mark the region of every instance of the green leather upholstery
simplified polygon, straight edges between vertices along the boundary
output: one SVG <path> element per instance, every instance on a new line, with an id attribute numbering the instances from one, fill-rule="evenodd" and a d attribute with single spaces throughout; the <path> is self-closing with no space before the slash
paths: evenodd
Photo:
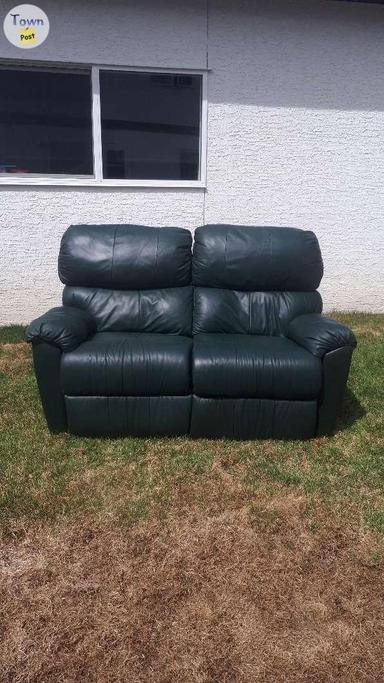
<path id="1" fill-rule="evenodd" d="M 273 227 L 259 227 L 224 225 L 208 225 L 196 228 L 193 261 L 193 285 L 201 287 L 215 287 L 234 290 L 253 291 L 298 291 L 302 292 L 315 291 L 319 285 L 323 274 L 323 264 L 317 239 L 313 232 L 291 228 Z"/>
<path id="2" fill-rule="evenodd" d="M 63 306 L 52 310 L 29 324 L 26 338 L 33 343 L 35 369 L 44 411 L 50 431 L 65 431 L 88 436 L 141 436 L 190 434 L 195 437 L 247 439 L 260 438 L 302 439 L 332 433 L 345 389 L 355 338 L 349 329 L 321 315 L 322 301 L 317 289 L 324 270 L 318 243 L 314 233 L 290 228 L 217 225 L 198 227 L 192 255 L 191 232 L 178 228 L 152 228 L 134 225 L 72 225 L 63 236 L 59 258 L 59 274 L 64 285 Z"/>
<path id="3" fill-rule="evenodd" d="M 316 428 L 317 414 L 317 400 L 308 401 L 276 400 L 245 398 L 202 398 L 194 396 L 192 406 L 191 433 L 193 437 L 209 438 L 252 439 L 306 439 L 314 436 Z"/>
<path id="4" fill-rule="evenodd" d="M 191 335 L 192 309 L 193 291 L 191 286 L 150 290 L 139 290 L 135 291 L 102 289 L 91 287 L 73 287 L 65 286 L 63 293 L 63 302 L 66 306 L 77 307 L 89 313 L 95 322 L 99 332 L 118 331 Z"/>
<path id="5" fill-rule="evenodd" d="M 337 416 L 341 406 L 344 394 L 352 358 L 353 346 L 344 346 L 327 353 L 323 356 L 322 362 L 323 366 L 323 382 L 321 395 L 319 399 L 318 408 L 317 435 L 322 436 L 331 433 L 334 428 Z"/>
<path id="6" fill-rule="evenodd" d="M 190 231 L 180 228 L 156 228 L 121 224 L 123 225 L 71 225 L 62 237 L 59 258 L 59 277 L 65 285 L 125 290 L 156 289 L 170 287 L 181 287 L 191 284 L 191 251 L 192 239 Z"/>
<path id="7" fill-rule="evenodd" d="M 294 319 L 288 327 L 286 333 L 288 337 L 309 351 L 315 356 L 322 358 L 325 354 L 340 348 L 347 346 L 354 348 L 357 342 L 354 335 L 350 329 L 336 321 L 320 315 L 302 315 Z"/>
<path id="8" fill-rule="evenodd" d="M 115 396 L 152 396 L 185 395 L 191 393 L 191 363 L 192 339 L 184 336 L 161 334 L 134 334 L 118 332 L 98 333 L 70 353 L 63 354 L 61 369 L 61 387 L 64 395 Z"/>
<path id="9" fill-rule="evenodd" d="M 60 379 L 61 361 L 62 353 L 59 347 L 35 339 L 33 342 L 33 355 L 34 367 L 41 400 L 46 420 L 50 431 L 54 433 L 66 431 L 67 426 L 67 421 L 64 396 L 60 386 Z"/>
<path id="10" fill-rule="evenodd" d="M 68 418 L 68 428 L 71 433 L 84 436 L 99 437 L 108 435 L 114 437 L 130 435 L 135 436 L 176 436 L 188 434 L 190 428 L 191 410 L 191 396 L 151 396 L 119 397 L 91 396 L 66 396 L 65 401 Z"/>
<path id="11" fill-rule="evenodd" d="M 194 337 L 193 363 L 192 368 L 194 392 L 199 397 L 256 397 L 261 398 L 306 400 L 319 397 L 322 383 L 322 372 L 321 361 L 310 353 L 290 340 L 283 337 L 271 337 L 256 335 L 212 334 L 199 334 Z"/>
<path id="12" fill-rule="evenodd" d="M 295 317 L 304 313 L 322 313 L 322 302 L 320 294 L 316 291 L 304 292 L 266 292 L 256 291 L 252 292 L 202 287 L 194 287 L 193 334 L 204 333 L 224 333 L 266 335 L 278 335 L 283 334 L 288 325 Z"/>
<path id="13" fill-rule="evenodd" d="M 26 333 L 27 341 L 32 342 L 43 341 L 58 347 L 62 351 L 71 351 L 91 336 L 96 330 L 96 325 L 94 320 L 90 314 L 77 308 L 66 306 L 54 308 L 33 321 L 28 327 Z"/>

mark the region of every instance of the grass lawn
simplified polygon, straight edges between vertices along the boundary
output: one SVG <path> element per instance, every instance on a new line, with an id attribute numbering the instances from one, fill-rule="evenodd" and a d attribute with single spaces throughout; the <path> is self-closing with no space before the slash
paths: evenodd
<path id="1" fill-rule="evenodd" d="M 336 318 L 352 327 L 358 338 L 346 399 L 335 436 L 304 442 L 232 442 L 185 439 L 91 439 L 49 434 L 42 414 L 32 368 L 30 347 L 24 343 L 22 327 L 0 329 L 0 680 L 9 683 L 265 683 L 383 682 L 384 674 L 384 315 L 336 314 Z"/>

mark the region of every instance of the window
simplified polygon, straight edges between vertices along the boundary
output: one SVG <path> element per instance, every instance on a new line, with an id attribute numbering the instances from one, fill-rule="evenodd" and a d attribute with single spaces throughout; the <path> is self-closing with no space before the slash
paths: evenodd
<path id="1" fill-rule="evenodd" d="M 199 180 L 199 132 L 201 100 L 200 87 L 200 77 L 111 71 L 100 71 L 100 95 L 103 167 L 103 177 L 108 178 Z"/>
<path id="2" fill-rule="evenodd" d="M 92 69 L 22 68 L 0 67 L 0 184 L 74 184 L 203 186 L 204 180 L 205 107 L 207 102 L 204 95 L 205 73 L 179 73 L 92 67 Z"/>
<path id="3" fill-rule="evenodd" d="M 45 71 L 0 69 L 0 173 L 93 175 L 92 149 L 91 93 L 89 74 Z"/>

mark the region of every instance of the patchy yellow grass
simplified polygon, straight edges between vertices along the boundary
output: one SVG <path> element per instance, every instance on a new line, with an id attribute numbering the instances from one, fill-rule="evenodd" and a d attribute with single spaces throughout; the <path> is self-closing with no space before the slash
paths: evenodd
<path id="1" fill-rule="evenodd" d="M 2 352 L 0 356 L 0 371 L 8 374 L 25 372 L 30 364 L 30 355 L 28 347 L 25 343 L 9 343 L 7 344 L 3 344 L 1 348 Z"/>

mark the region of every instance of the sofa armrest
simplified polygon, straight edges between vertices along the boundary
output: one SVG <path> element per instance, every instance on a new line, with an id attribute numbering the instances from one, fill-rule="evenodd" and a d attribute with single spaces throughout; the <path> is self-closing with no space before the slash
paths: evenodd
<path id="1" fill-rule="evenodd" d="M 74 350 L 79 344 L 83 342 L 96 331 L 96 325 L 92 317 L 85 311 L 78 308 L 66 306 L 53 308 L 43 315 L 31 322 L 26 331 L 27 342 L 39 342 L 43 341 L 57 347 L 63 352 Z"/>
<path id="2" fill-rule="evenodd" d="M 346 346 L 354 348 L 357 344 L 356 339 L 353 333 L 349 328 L 334 320 L 323 316 L 319 314 L 306 314 L 293 319 L 289 325 L 286 332 L 286 336 L 308 350 L 315 356 L 322 358 L 327 353 Z"/>

